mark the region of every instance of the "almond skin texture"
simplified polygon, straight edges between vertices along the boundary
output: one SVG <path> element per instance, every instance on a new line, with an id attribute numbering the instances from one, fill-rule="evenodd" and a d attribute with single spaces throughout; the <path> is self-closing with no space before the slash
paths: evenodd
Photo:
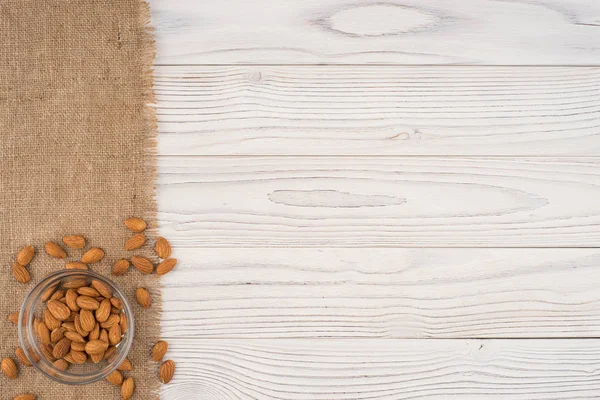
<path id="1" fill-rule="evenodd" d="M 92 279 L 91 286 L 96 289 L 99 293 L 99 294 L 108 299 L 113 296 L 112 295 L 112 289 L 102 281 L 96 279 Z"/>
<path id="2" fill-rule="evenodd" d="M 18 322 L 19 316 L 19 312 L 15 312 L 8 315 L 8 320 L 15 324 L 19 323 Z"/>
<path id="3" fill-rule="evenodd" d="M 100 295 L 97 290 L 92 287 L 85 286 L 77 289 L 77 294 L 91 297 L 98 297 Z"/>
<path id="4" fill-rule="evenodd" d="M 91 310 L 93 311 L 98 309 L 100 305 L 100 304 L 96 299 L 86 296 L 78 296 L 77 301 L 76 301 L 78 306 L 83 309 Z"/>
<path id="5" fill-rule="evenodd" d="M 17 347 L 15 351 L 15 354 L 16 356 L 22 364 L 29 366 L 31 366 L 32 365 L 30 361 L 27 358 L 25 354 L 25 353 L 21 347 Z"/>
<path id="6" fill-rule="evenodd" d="M 46 326 L 47 326 L 49 330 L 53 330 L 61 326 L 62 321 L 61 321 L 54 317 L 54 316 L 50 311 L 49 309 L 45 309 L 44 312 L 44 322 Z"/>
<path id="7" fill-rule="evenodd" d="M 64 290 L 60 289 L 59 289 L 51 296 L 50 300 L 60 300 L 61 298 L 65 297 L 66 293 Z"/>
<path id="8" fill-rule="evenodd" d="M 59 360 L 54 361 L 53 365 L 58 369 L 64 371 L 68 370 L 69 364 L 66 360 L 62 359 L 61 359 Z"/>
<path id="9" fill-rule="evenodd" d="M 130 400 L 133 395 L 135 388 L 135 384 L 133 378 L 129 377 L 124 380 L 124 381 L 121 387 L 121 391 L 122 399 L 125 400 Z"/>
<path id="10" fill-rule="evenodd" d="M 116 386 L 120 386 L 122 384 L 123 380 L 122 374 L 117 369 L 110 374 L 106 377 L 106 380 L 111 384 Z"/>
<path id="11" fill-rule="evenodd" d="M 72 350 L 65 357 L 64 356 L 65 360 L 70 360 L 66 357 L 70 355 L 71 362 L 75 364 L 83 364 L 87 361 L 87 357 L 86 353 Z"/>
<path id="12" fill-rule="evenodd" d="M 152 359 L 157 362 L 162 360 L 166 353 L 167 353 L 168 348 L 168 344 L 165 340 L 160 340 L 153 346 L 152 351 Z"/>
<path id="13" fill-rule="evenodd" d="M 126 259 L 121 259 L 117 261 L 116 261 L 114 265 L 113 264 L 112 273 L 113 275 L 118 276 L 125 274 L 129 268 L 130 264 L 130 262 Z"/>
<path id="14" fill-rule="evenodd" d="M 139 256 L 132 256 L 131 261 L 134 267 L 141 272 L 145 274 L 150 274 L 154 271 L 154 266 L 151 260 L 145 257 Z"/>
<path id="15" fill-rule="evenodd" d="M 36 400 L 36 396 L 33 394 L 21 394 L 23 395 L 19 395 L 13 398 L 13 400 Z"/>
<path id="16" fill-rule="evenodd" d="M 23 248 L 17 253 L 16 260 L 16 262 L 23 266 L 27 266 L 31 261 L 35 253 L 33 246 L 27 246 Z"/>
<path id="17" fill-rule="evenodd" d="M 64 336 L 68 339 L 73 342 L 80 343 L 86 343 L 86 340 L 78 333 L 74 331 L 66 331 L 65 333 L 64 331 Z"/>
<path id="18" fill-rule="evenodd" d="M 18 377 L 18 373 L 17 366 L 15 362 L 12 358 L 4 358 L 1 362 L 1 368 L 3 373 L 10 379 L 15 379 Z"/>
<path id="19" fill-rule="evenodd" d="M 163 261 L 157 266 L 156 270 L 156 274 L 159 275 L 163 275 L 169 272 L 175 267 L 177 263 L 177 259 L 171 258 Z"/>
<path id="20" fill-rule="evenodd" d="M 71 315 L 71 311 L 67 305 L 60 302 L 56 300 L 50 300 L 47 304 L 48 309 L 53 316 L 60 321 L 64 321 L 68 319 Z"/>
<path id="21" fill-rule="evenodd" d="M 69 235 L 62 238 L 63 242 L 66 246 L 70 248 L 81 249 L 85 247 L 86 241 L 84 237 L 80 235 Z"/>
<path id="22" fill-rule="evenodd" d="M 129 251 L 141 248 L 146 242 L 146 237 L 145 235 L 141 233 L 137 233 L 128 239 L 125 244 L 125 250 Z"/>
<path id="23" fill-rule="evenodd" d="M 89 310 L 82 309 L 79 314 L 80 318 L 80 323 L 82 328 L 87 331 L 90 332 L 94 329 L 96 322 L 95 318 L 92 312 Z"/>
<path id="24" fill-rule="evenodd" d="M 118 314 L 111 313 L 108 319 L 100 324 L 101 329 L 102 328 L 109 329 L 111 328 L 115 325 L 119 325 L 120 318 Z"/>
<path id="25" fill-rule="evenodd" d="M 81 262 L 68 262 L 65 264 L 65 268 L 68 269 L 87 270 L 89 269 L 87 265 Z"/>
<path id="26" fill-rule="evenodd" d="M 78 333 L 83 337 L 87 336 L 89 332 L 90 331 L 85 330 L 81 325 L 80 319 L 80 315 L 78 314 L 75 315 L 74 323 L 77 334 Z"/>
<path id="27" fill-rule="evenodd" d="M 111 327 L 108 334 L 110 344 L 116 346 L 121 340 L 121 331 L 120 326 L 117 324 Z"/>
<path id="28" fill-rule="evenodd" d="M 109 300 L 108 299 L 104 299 L 100 304 L 99 308 L 96 310 L 95 315 L 96 320 L 101 323 L 106 321 L 109 317 L 111 312 L 111 304 Z"/>
<path id="29" fill-rule="evenodd" d="M 57 343 L 56 344 L 53 349 L 53 353 L 52 353 L 54 358 L 59 359 L 63 357 L 70 352 L 71 348 L 71 342 L 68 338 L 63 338 Z"/>
<path id="30" fill-rule="evenodd" d="M 26 268 L 20 264 L 15 262 L 14 264 L 13 262 L 12 272 L 14 277 L 18 282 L 22 283 L 26 283 L 30 281 L 30 275 Z"/>
<path id="31" fill-rule="evenodd" d="M 164 259 L 166 259 L 170 257 L 172 249 L 169 243 L 165 238 L 161 237 L 159 237 L 156 242 L 155 245 L 155 251 L 158 257 Z"/>
<path id="32" fill-rule="evenodd" d="M 80 308 L 77 304 L 77 298 L 79 297 L 76 290 L 74 289 L 68 289 L 65 296 L 66 300 L 66 304 L 71 310 L 76 312 L 80 310 Z"/>
<path id="33" fill-rule="evenodd" d="M 172 379 L 174 375 L 175 371 L 175 364 L 173 360 L 167 360 L 161 365 L 159 373 L 160 373 L 160 380 L 165 384 L 169 383 Z"/>
<path id="34" fill-rule="evenodd" d="M 146 222 L 142 219 L 141 218 L 131 217 L 133 218 L 129 218 L 124 221 L 124 225 L 130 230 L 137 233 L 143 232 L 146 228 L 147 226 Z"/>
<path id="35" fill-rule="evenodd" d="M 56 243 L 52 242 L 46 242 L 45 245 L 45 249 L 48 255 L 52 256 L 52 257 L 60 259 L 64 259 L 67 255 L 65 251 L 61 246 Z"/>
<path id="36" fill-rule="evenodd" d="M 64 282 L 63 282 L 62 286 L 67 289 L 77 289 L 81 287 L 89 285 L 88 284 L 88 280 L 85 278 L 71 278 L 73 279 L 69 279 Z"/>
<path id="37" fill-rule="evenodd" d="M 94 354 L 103 353 L 107 350 L 108 346 L 108 343 L 101 340 L 92 340 L 88 342 L 87 342 L 85 346 L 85 349 L 86 353 L 90 354 Z"/>
<path id="38" fill-rule="evenodd" d="M 151 303 L 151 299 L 150 294 L 145 288 L 138 288 L 136 291 L 136 299 L 139 305 L 146 309 L 150 307 Z"/>
<path id="39" fill-rule="evenodd" d="M 55 343 L 59 341 L 64 338 L 64 332 L 63 328 L 59 327 L 51 331 L 50 335 L 50 339 L 52 343 Z"/>
<path id="40" fill-rule="evenodd" d="M 83 254 L 82 259 L 81 257 L 81 262 L 88 264 L 99 262 L 104 256 L 104 251 L 100 248 L 91 248 Z"/>
<path id="41" fill-rule="evenodd" d="M 129 359 L 127 357 L 117 368 L 117 370 L 122 371 L 132 371 L 133 369 L 132 365 Z"/>

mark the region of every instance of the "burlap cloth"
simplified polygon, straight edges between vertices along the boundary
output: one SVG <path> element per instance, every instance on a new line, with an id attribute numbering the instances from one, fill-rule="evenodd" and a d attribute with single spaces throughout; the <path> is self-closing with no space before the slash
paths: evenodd
<path id="1" fill-rule="evenodd" d="M 90 268 L 110 276 L 112 262 L 129 254 L 122 249 L 126 238 L 131 235 L 122 224 L 123 219 L 130 216 L 145 217 L 151 228 L 147 235 L 152 239 L 156 228 L 154 190 L 156 156 L 154 111 L 146 105 L 153 101 L 151 65 L 154 57 L 154 45 L 149 25 L 149 8 L 142 0 L 0 0 L 0 333 L 0 357 L 13 356 L 18 343 L 17 328 L 5 318 L 10 313 L 18 310 L 26 292 L 48 273 L 64 268 L 64 261 L 49 258 L 43 250 L 44 241 L 51 240 L 59 242 L 64 234 L 83 234 L 91 245 L 105 248 L 106 259 Z M 157 365 L 149 359 L 150 346 L 160 336 L 160 281 L 156 275 L 144 276 L 132 268 L 127 274 L 113 280 L 125 290 L 134 306 L 136 335 L 130 358 L 135 368 L 130 374 L 136 381 L 135 399 L 158 398 Z M 0 373 L 0 399 L 11 399 L 20 393 L 35 393 L 39 400 L 74 399 L 120 399 L 120 390 L 104 381 L 80 387 L 57 384 L 28 367 L 19 363 L 20 377 L 12 382 Z M 32 280 L 27 284 L 16 283 L 11 274 L 11 266 L 16 253 L 23 245 L 34 245 L 37 254 L 30 266 Z M 134 290 L 141 286 L 148 288 L 153 296 L 153 307 L 145 311 L 135 304 Z M 83 252 L 70 250 L 68 260 L 78 260 Z M 140 254 L 151 254 L 153 250 L 148 246 Z"/>

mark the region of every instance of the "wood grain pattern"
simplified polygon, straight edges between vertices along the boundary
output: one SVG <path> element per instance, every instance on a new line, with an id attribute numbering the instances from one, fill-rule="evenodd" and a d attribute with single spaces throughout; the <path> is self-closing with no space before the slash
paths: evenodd
<path id="1" fill-rule="evenodd" d="M 161 157 L 159 161 L 159 218 L 164 235 L 179 247 L 377 247 L 394 246 L 417 247 L 596 247 L 600 241 L 600 158 L 533 158 L 349 157 Z"/>
<path id="2" fill-rule="evenodd" d="M 225 340 L 177 339 L 170 341 L 169 357 L 180 360 L 175 378 L 172 383 L 163 387 L 162 398 L 166 400 L 190 399 L 201 400 L 229 399 L 334 400 L 352 400 L 367 399 L 376 400 L 443 399 L 480 400 L 484 399 L 505 400 L 573 400 L 597 398 L 600 391 L 598 372 L 600 365 L 600 340 L 513 341 L 509 340 Z"/>
<path id="3" fill-rule="evenodd" d="M 594 0 L 462 0 L 458 2 L 407 0 L 374 1 L 316 0 L 264 0 L 259 3 L 245 0 L 204 0 L 151 0 L 153 22 L 157 29 L 158 64 L 295 64 L 304 63 L 355 64 L 378 63 L 403 64 L 440 64 L 537 65 L 554 64 L 597 65 L 600 58 L 600 4 Z"/>
<path id="4" fill-rule="evenodd" d="M 361 66 L 291 66 L 221 67 L 199 66 L 165 67 L 156 68 L 155 88 L 159 102 L 157 108 L 161 133 L 159 145 L 162 155 L 451 155 L 596 155 L 600 150 L 600 68 L 420 67 Z"/>
<path id="5" fill-rule="evenodd" d="M 171 337 L 258 338 L 329 338 L 336 337 L 389 338 L 600 337 L 600 295 L 597 288 L 600 277 L 600 251 L 596 249 L 265 249 L 221 249 L 177 248 L 177 256 L 181 261 L 175 272 L 163 278 L 163 335 Z"/>

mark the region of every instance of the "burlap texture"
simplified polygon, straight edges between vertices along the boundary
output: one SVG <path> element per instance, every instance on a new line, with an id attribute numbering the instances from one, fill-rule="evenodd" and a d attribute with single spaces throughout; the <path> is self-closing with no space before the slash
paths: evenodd
<path id="1" fill-rule="evenodd" d="M 84 234 L 90 245 L 102 247 L 106 253 L 105 260 L 91 269 L 109 276 L 112 263 L 119 258 L 133 254 L 123 250 L 124 241 L 132 234 L 123 227 L 123 218 L 140 215 L 150 223 L 149 238 L 153 238 L 156 225 L 154 191 L 156 155 L 154 111 L 147 105 L 153 101 L 151 67 L 154 51 L 147 4 L 140 0 L 0 0 L 0 333 L 0 357 L 13 356 L 18 343 L 17 328 L 5 318 L 10 313 L 18 310 L 26 292 L 48 273 L 64 268 L 65 261 L 50 258 L 43 250 L 44 241 L 51 240 L 59 242 L 65 234 Z M 136 335 L 130 358 L 135 370 L 128 374 L 136 380 L 135 399 L 158 398 L 157 365 L 149 359 L 150 346 L 160 335 L 160 283 L 157 275 L 143 276 L 132 268 L 127 274 L 113 280 L 124 289 L 134 307 Z M 0 373 L 0 399 L 11 399 L 20 393 L 35 393 L 38 400 L 97 399 L 120 398 L 120 390 L 104 381 L 80 387 L 57 384 L 28 367 L 19 364 L 20 377 L 12 382 Z M 30 266 L 32 280 L 27 284 L 17 283 L 10 273 L 15 254 L 21 247 L 30 244 L 36 247 L 36 256 Z M 134 290 L 141 286 L 148 288 L 153 296 L 153 307 L 145 311 L 135 304 Z M 69 260 L 78 260 L 83 251 L 69 250 Z M 148 246 L 138 254 L 151 254 L 153 250 Z"/>

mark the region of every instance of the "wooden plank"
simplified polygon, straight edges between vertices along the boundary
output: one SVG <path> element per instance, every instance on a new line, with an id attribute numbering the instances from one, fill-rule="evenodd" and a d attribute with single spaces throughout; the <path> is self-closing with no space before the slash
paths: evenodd
<path id="1" fill-rule="evenodd" d="M 464 67 L 304 66 L 217 67 L 205 66 L 156 67 L 155 89 L 157 94 L 161 154 L 192 155 L 536 155 L 597 155 L 600 150 L 600 68 Z"/>
<path id="2" fill-rule="evenodd" d="M 398 157 L 159 157 L 159 219 L 164 232 L 178 247 L 389 247 L 597 247 L 600 239 L 600 158 L 522 158 Z"/>
<path id="3" fill-rule="evenodd" d="M 177 248 L 175 256 L 180 261 L 176 272 L 163 278 L 163 334 L 170 337 L 265 338 L 463 338 L 600 337 L 600 294 L 597 288 L 600 277 L 600 251 L 595 249 L 259 249 L 195 249 Z"/>
<path id="4" fill-rule="evenodd" d="M 387 2 L 331 0 L 265 0 L 259 3 L 243 0 L 220 1 L 216 0 L 151 0 L 151 6 L 156 33 L 159 64 L 226 64 L 237 63 L 260 64 L 295 64 L 304 63 L 363 64 L 370 63 L 415 64 L 562 65 L 566 64 L 597 65 L 600 58 L 600 4 L 595 0 L 525 0 L 517 1 L 463 0 L 456 2 L 441 0 L 391 0 Z"/>
<path id="5" fill-rule="evenodd" d="M 600 382 L 597 371 L 600 367 L 600 340 L 328 340 L 223 340 L 178 339 L 170 341 L 169 357 L 177 360 L 177 372 L 171 384 L 163 386 L 161 399 L 212 399 L 351 400 L 368 399 L 375 400 L 443 399 L 480 400 L 484 399 L 539 400 L 555 400 L 596 399 L 600 390 Z"/>

